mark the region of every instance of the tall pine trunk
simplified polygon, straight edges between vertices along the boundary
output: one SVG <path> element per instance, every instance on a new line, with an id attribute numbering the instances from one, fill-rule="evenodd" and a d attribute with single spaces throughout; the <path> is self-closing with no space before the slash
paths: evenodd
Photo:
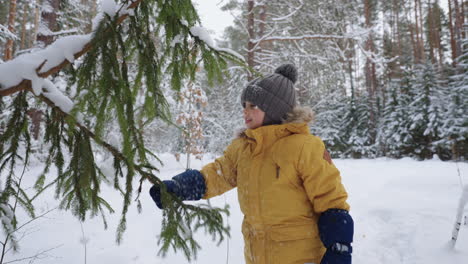
<path id="1" fill-rule="evenodd" d="M 374 56 L 375 48 L 372 33 L 368 37 L 365 47 L 366 51 L 371 54 L 367 56 L 365 66 L 365 80 L 366 86 L 369 96 L 369 100 L 370 122 L 373 127 L 369 130 L 374 132 L 374 128 L 376 127 L 376 114 L 374 110 L 375 108 L 375 102 L 377 86 L 376 69 L 375 62 L 368 56 Z M 371 15 L 372 11 L 370 0 L 364 0 L 365 16 L 365 21 L 367 29 L 372 27 Z M 372 133 L 371 138 L 375 141 L 375 135 L 376 134 Z"/>
<path id="2" fill-rule="evenodd" d="M 247 46 L 247 63 L 250 68 L 253 69 L 255 65 L 255 50 L 254 52 L 255 44 L 254 42 L 255 38 L 255 28 L 254 30 L 255 23 L 255 19 L 254 8 L 255 4 L 254 0 L 248 0 L 247 4 L 248 4 L 247 22 L 247 26 L 248 34 L 249 38 Z M 250 73 L 248 77 L 249 81 L 253 79 L 253 75 L 251 74 Z"/>
<path id="3" fill-rule="evenodd" d="M 420 44 L 419 35 L 419 24 L 418 13 L 417 4 L 417 0 L 415 0 L 414 3 L 414 13 L 415 19 L 414 17 L 415 23 L 415 46 L 412 47 L 414 47 L 415 55 L 415 63 L 418 64 L 422 61 L 421 60 L 419 50 L 419 42 Z"/>
<path id="4" fill-rule="evenodd" d="M 60 0 L 44 0 L 43 3 L 41 15 L 41 20 L 37 37 L 37 41 L 40 46 L 48 46 L 54 42 L 54 35 L 51 33 L 58 31 L 58 25 L 57 21 L 60 4 Z M 34 138 L 38 139 L 40 127 L 42 120 L 43 112 L 39 109 L 31 108 L 28 113 L 32 120 L 32 128 Z"/>
<path id="5" fill-rule="evenodd" d="M 28 45 L 29 46 L 27 42 L 27 32 L 26 25 L 28 21 L 28 15 L 29 11 L 28 4 L 24 2 L 22 18 L 21 31 L 21 47 L 20 45 L 21 50 L 25 49 Z"/>
<path id="6" fill-rule="evenodd" d="M 34 10 L 34 29 L 33 42 L 36 40 L 37 40 L 38 30 L 39 32 L 40 14 L 40 1 L 42 0 L 36 0 L 36 2 Z"/>
<path id="7" fill-rule="evenodd" d="M 10 5 L 8 23 L 8 30 L 12 33 L 16 32 L 15 31 L 15 25 L 16 13 L 17 1 L 15 0 L 10 0 Z M 14 40 L 10 38 L 9 38 L 6 43 L 4 53 L 4 60 L 6 61 L 11 60 L 13 56 L 13 52 Z"/>
<path id="8" fill-rule="evenodd" d="M 264 2 L 263 1 L 259 7 L 260 11 L 259 12 L 259 29 L 257 38 L 260 39 L 264 36 L 265 32 L 266 20 L 266 6 Z M 265 47 L 266 43 L 264 42 L 260 42 L 258 46 L 259 47 L 257 51 L 255 51 L 259 54 L 261 54 L 262 51 Z"/>
<path id="9" fill-rule="evenodd" d="M 37 37 L 37 41 L 38 41 L 40 45 L 47 46 L 51 44 L 54 40 L 54 36 L 52 32 L 58 31 L 58 25 L 57 21 L 59 8 L 60 4 L 60 0 L 44 0 L 43 2 L 41 16 L 41 23 Z"/>
<path id="10" fill-rule="evenodd" d="M 424 36 L 423 21 L 423 17 L 421 0 L 415 0 L 418 2 L 419 14 L 420 35 L 419 50 L 422 63 L 425 63 L 426 57 L 425 59 L 424 44 Z"/>

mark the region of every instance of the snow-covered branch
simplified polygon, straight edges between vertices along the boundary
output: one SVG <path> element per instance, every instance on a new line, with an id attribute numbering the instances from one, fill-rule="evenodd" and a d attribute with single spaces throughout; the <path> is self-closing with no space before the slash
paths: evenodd
<path id="1" fill-rule="evenodd" d="M 9 39 L 17 39 L 19 38 L 6 27 L 4 25 L 0 24 L 0 40 Z"/>
<path id="2" fill-rule="evenodd" d="M 190 28 L 190 32 L 192 36 L 196 37 L 203 41 L 207 45 L 211 48 L 218 51 L 227 53 L 235 57 L 241 61 L 244 61 L 244 57 L 238 53 L 230 49 L 224 48 L 220 48 L 215 45 L 209 33 L 205 28 L 199 26 L 195 26 Z M 181 40 L 174 39 L 173 44 Z"/>
<path id="3" fill-rule="evenodd" d="M 87 35 L 77 35 L 64 37 L 59 39 L 44 49 L 30 54 L 25 54 L 5 63 L 0 64 L 0 96 L 5 96 L 13 94 L 20 91 L 27 90 L 34 91 L 36 95 L 39 95 L 45 78 L 59 71 L 67 65 L 87 52 L 91 49 L 91 34 Z M 135 9 L 142 0 L 137 0 L 127 4 L 122 4 L 125 8 L 120 7 L 116 9 L 121 11 L 116 24 L 122 23 L 131 13 L 131 9 Z M 110 3 L 108 0 L 104 2 Z M 99 16 L 102 16 L 102 12 Z"/>
<path id="4" fill-rule="evenodd" d="M 256 43 L 261 42 L 282 41 L 295 41 L 306 40 L 315 39 L 326 40 L 347 39 L 354 39 L 358 40 L 364 38 L 362 37 L 369 33 L 367 32 L 359 32 L 357 33 L 341 35 L 336 35 L 314 34 L 309 34 L 298 36 L 273 36 L 265 38 L 258 39 L 256 40 L 252 40 L 252 42 Z"/>

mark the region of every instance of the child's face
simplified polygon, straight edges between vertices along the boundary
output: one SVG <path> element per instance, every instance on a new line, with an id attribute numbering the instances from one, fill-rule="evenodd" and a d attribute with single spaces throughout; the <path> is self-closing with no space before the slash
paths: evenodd
<path id="1" fill-rule="evenodd" d="M 259 108 L 255 105 L 247 101 L 246 101 L 243 106 L 244 108 L 243 112 L 244 116 L 244 120 L 247 127 L 247 128 L 252 129 L 258 128 L 258 127 L 262 126 L 265 115 L 265 112 L 264 112 Z"/>

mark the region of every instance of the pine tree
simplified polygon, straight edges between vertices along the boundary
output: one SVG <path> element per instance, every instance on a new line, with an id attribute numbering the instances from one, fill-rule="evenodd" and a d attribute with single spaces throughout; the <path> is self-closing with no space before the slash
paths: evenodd
<path id="1" fill-rule="evenodd" d="M 461 159 L 468 160 L 468 118 L 466 114 L 468 111 L 468 41 L 466 40 L 462 43 L 463 53 L 457 60 L 456 66 L 450 80 L 446 94 L 446 111 L 443 118 L 442 139 L 439 144 L 451 152 L 452 159 Z"/>
<path id="2" fill-rule="evenodd" d="M 390 157 L 399 158 L 410 154 L 413 147 L 411 134 L 409 132 L 409 128 L 411 125 L 410 117 L 408 114 L 408 105 L 410 104 L 412 96 L 411 89 L 412 71 L 405 71 L 402 80 L 395 80 L 391 85 L 386 100 L 387 102 L 380 121 L 378 136 L 378 142 L 380 146 L 381 155 Z"/>
<path id="3" fill-rule="evenodd" d="M 73 57 L 77 59 L 86 54 L 78 63 L 69 64 L 73 59 L 68 56 L 52 65 L 40 60 L 35 67 L 37 75 L 33 82 L 25 79 L 14 85 L 0 78 L 0 94 L 4 96 L 13 95 L 14 99 L 5 108 L 5 130 L 0 137 L 0 171 L 7 171 L 0 197 L 0 202 L 5 205 L 15 194 L 15 167 L 21 164 L 28 166 L 29 157 L 32 153 L 27 114 L 30 98 L 34 98 L 35 103 L 46 107 L 45 117 L 46 129 L 42 139 L 48 146 L 45 167 L 36 184 L 40 192 L 51 186 L 55 186 L 57 198 L 61 199 L 60 208 L 70 210 L 82 221 L 91 216 L 101 215 L 106 225 L 106 212 L 113 212 L 111 205 L 100 195 L 101 185 L 109 180 L 100 168 L 94 151 L 106 151 L 112 155 L 114 170 L 113 186 L 123 197 L 123 210 L 117 232 L 117 242 L 121 241 L 126 225 L 126 215 L 133 198 L 135 190 L 133 183 L 139 176 L 138 196 L 141 191 L 141 183 L 146 180 L 154 184 L 162 184 L 157 175 L 157 156 L 146 147 L 143 131 L 147 125 L 158 119 L 171 121 L 164 90 L 163 77 L 169 76 L 171 89 L 179 91 L 186 81 L 194 81 L 197 66 L 202 62 L 210 83 L 222 79 L 223 70 L 226 66 L 226 59 L 238 61 L 236 57 L 227 52 L 218 50 L 204 41 L 207 37 L 194 28 L 200 20 L 190 0 L 173 1 L 155 0 L 123 0 L 121 5 L 112 5 L 112 0 L 106 0 L 107 11 L 100 14 L 101 20 L 92 35 L 65 37 L 62 41 L 89 39 Z M 194 239 L 191 231 L 203 227 L 220 242 L 230 231 L 222 222 L 222 213 L 228 213 L 226 209 L 187 205 L 168 193 L 162 187 L 163 198 L 171 202 L 163 213 L 162 231 L 160 235 L 161 253 L 165 254 L 171 248 L 183 251 L 188 259 L 193 258 L 200 246 Z M 46 78 L 66 67 L 62 72 L 71 83 L 62 91 L 57 83 Z M 58 177 L 51 179 L 48 173 L 52 166 L 57 167 Z M 9 64 L 0 64 L 0 72 L 8 69 Z M 31 200 L 24 196 L 25 205 L 32 206 Z M 118 140 L 112 142 L 105 142 L 111 135 Z M 55 42 L 49 48 L 53 50 Z M 114 125 L 118 130 L 112 131 Z"/>
<path id="4" fill-rule="evenodd" d="M 324 142 L 331 156 L 336 157 L 344 156 L 343 154 L 346 150 L 348 146 L 344 140 L 344 131 L 342 126 L 345 122 L 345 118 L 347 111 L 348 100 L 339 93 L 333 93 L 318 102 L 314 108 L 315 114 L 315 120 L 311 128 L 311 132 L 315 135 L 320 137 Z"/>
<path id="5" fill-rule="evenodd" d="M 410 104 L 409 112 L 408 113 L 411 119 L 410 133 L 412 134 L 414 149 L 414 155 L 421 159 L 430 159 L 436 151 L 436 149 L 433 143 L 439 140 L 441 132 L 441 106 L 439 101 L 441 97 L 440 88 L 437 82 L 437 75 L 431 63 L 427 62 L 426 64 L 420 66 L 415 72 L 415 78 L 413 82 L 413 87 L 415 96 L 413 100 Z"/>
<path id="6" fill-rule="evenodd" d="M 361 96 L 354 98 L 350 98 L 347 105 L 347 110 L 343 118 L 344 122 L 342 128 L 344 132 L 343 139 L 347 147 L 343 154 L 347 157 L 357 158 L 368 157 L 375 157 L 376 153 L 374 142 L 374 136 L 372 132 L 373 128 L 372 120 L 370 118 L 371 113 L 368 102 L 369 98 L 370 97 L 361 95 Z"/>

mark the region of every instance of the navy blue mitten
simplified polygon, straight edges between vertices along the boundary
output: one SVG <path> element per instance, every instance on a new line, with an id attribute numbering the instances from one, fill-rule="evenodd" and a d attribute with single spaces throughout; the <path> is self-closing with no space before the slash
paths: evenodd
<path id="1" fill-rule="evenodd" d="M 354 227 L 354 223 L 352 218 L 346 210 L 338 209 L 329 209 L 321 214 L 318 223 L 319 234 L 322 242 L 327 249 L 325 254 L 322 259 L 321 264 L 351 264 L 351 257 L 352 249 L 351 244 L 353 240 Z"/>
<path id="2" fill-rule="evenodd" d="M 174 194 L 182 200 L 199 200 L 205 195 L 206 187 L 203 175 L 197 170 L 186 170 L 186 171 L 172 178 L 172 180 L 166 180 L 162 182 L 166 187 L 167 191 Z M 163 209 L 164 207 L 161 200 L 161 193 L 159 185 L 153 185 L 150 189 L 150 194 L 152 198 L 158 207 L 158 208 Z"/>

